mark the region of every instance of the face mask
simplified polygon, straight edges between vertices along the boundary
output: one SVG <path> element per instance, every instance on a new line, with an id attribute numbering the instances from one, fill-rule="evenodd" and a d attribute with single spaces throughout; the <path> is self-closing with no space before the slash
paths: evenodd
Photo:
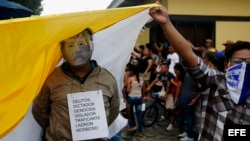
<path id="1" fill-rule="evenodd" d="M 241 62 L 243 63 L 239 64 L 229 67 L 226 72 L 226 79 L 228 91 L 231 98 L 236 104 L 242 104 L 250 95 L 250 66 L 249 62 L 247 65 L 245 62 Z"/>
<path id="2" fill-rule="evenodd" d="M 80 65 L 85 63 L 90 59 L 91 55 L 91 51 L 92 45 L 90 39 L 85 37 L 80 34 L 81 35 L 71 38 L 70 38 L 64 41 L 64 48 L 62 50 L 63 57 L 66 61 L 67 62 L 72 65 L 77 66 L 75 65 Z"/>

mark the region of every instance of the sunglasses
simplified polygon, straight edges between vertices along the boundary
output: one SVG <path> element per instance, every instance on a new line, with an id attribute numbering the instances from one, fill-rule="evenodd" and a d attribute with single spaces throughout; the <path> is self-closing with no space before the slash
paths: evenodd
<path id="1" fill-rule="evenodd" d="M 250 63 L 250 58 L 231 58 L 228 60 L 232 63 L 239 64 L 243 62 L 243 61 L 247 63 Z"/>

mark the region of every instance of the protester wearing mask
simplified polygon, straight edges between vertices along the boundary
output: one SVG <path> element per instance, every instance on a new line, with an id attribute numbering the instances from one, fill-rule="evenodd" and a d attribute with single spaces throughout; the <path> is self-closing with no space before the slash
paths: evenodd
<path id="1" fill-rule="evenodd" d="M 188 73 L 196 79 L 200 84 L 204 90 L 210 88 L 208 100 L 205 110 L 207 111 L 201 111 L 206 113 L 204 123 L 202 123 L 202 127 L 200 135 L 198 140 L 219 141 L 224 140 L 227 134 L 223 134 L 225 127 L 229 126 L 234 127 L 233 125 L 250 125 L 250 96 L 250 81 L 249 77 L 250 67 L 250 42 L 243 41 L 239 41 L 227 48 L 225 52 L 226 66 L 226 74 L 210 68 L 203 63 L 202 59 L 196 56 L 187 40 L 178 32 L 172 24 L 169 18 L 166 8 L 161 5 L 158 1 L 159 6 L 151 8 L 149 13 L 152 18 L 159 23 L 170 43 L 174 47 L 176 51 L 182 59 Z"/>
<path id="2" fill-rule="evenodd" d="M 96 92 L 101 98 L 99 99 L 103 99 L 103 103 L 98 103 L 104 105 L 104 110 L 98 111 L 104 113 L 104 117 L 99 117 L 106 120 L 108 126 L 115 120 L 119 113 L 120 100 L 119 95 L 117 84 L 115 78 L 105 69 L 99 66 L 95 60 L 91 60 L 92 50 L 93 52 L 92 34 L 91 30 L 87 28 L 78 34 L 74 36 L 64 40 L 61 43 L 61 49 L 62 55 L 65 61 L 62 65 L 56 68 L 46 80 L 39 94 L 34 101 L 32 109 L 33 114 L 35 119 L 38 123 L 43 129 L 45 133 L 45 140 L 49 141 L 53 141 L 72 140 L 73 137 L 71 127 L 69 108 L 69 100 L 68 95 L 72 96 L 80 94 L 83 96 L 89 94 L 88 92 Z M 105 138 L 95 139 L 97 137 L 92 135 L 91 139 L 100 140 L 106 140 Z M 95 108 L 98 104 L 92 99 L 94 104 L 92 104 Z M 80 108 L 86 108 L 86 105 Z"/>

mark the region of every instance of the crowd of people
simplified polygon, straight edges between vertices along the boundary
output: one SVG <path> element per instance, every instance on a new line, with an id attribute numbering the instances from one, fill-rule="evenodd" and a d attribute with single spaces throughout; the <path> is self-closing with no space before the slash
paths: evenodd
<path id="1" fill-rule="evenodd" d="M 225 49 L 219 52 L 213 45 L 213 40 L 209 39 L 205 39 L 204 46 L 196 47 L 188 40 L 183 37 L 174 27 L 169 20 L 166 8 L 161 5 L 158 7 L 151 8 L 149 13 L 152 18 L 160 24 L 169 42 L 169 47 L 161 47 L 162 43 L 154 43 L 140 46 L 139 50 L 135 49 L 131 55 L 131 59 L 128 64 L 134 68 L 140 70 L 141 75 L 138 75 L 141 80 L 146 80 L 147 82 L 143 81 L 140 98 L 142 100 L 149 100 L 152 98 L 151 93 L 157 92 L 161 98 L 165 100 L 165 105 L 168 110 L 159 117 L 159 121 L 168 122 L 167 131 L 177 131 L 181 141 L 206 140 L 216 140 L 220 141 L 225 139 L 224 130 L 226 126 L 235 125 L 250 125 L 247 119 L 250 115 L 249 111 L 249 89 L 247 86 L 249 83 L 244 76 L 239 81 L 239 71 L 247 76 L 249 74 L 244 72 L 249 69 L 250 55 L 250 43 L 245 41 L 240 41 L 234 42 L 229 40 L 223 43 Z M 144 132 L 134 124 L 131 131 L 139 129 L 140 134 Z M 141 127 L 141 118 L 137 114 L 138 127 Z M 134 105 L 129 104 L 131 112 Z M 143 60 L 143 56 L 147 56 L 147 61 Z M 238 86 L 241 81 L 245 85 Z M 131 93 L 128 90 L 128 97 Z M 237 88 L 233 85 L 237 83 Z M 144 103 L 140 100 L 140 104 Z"/>
<path id="2" fill-rule="evenodd" d="M 226 50 L 219 51 L 214 47 L 212 39 L 206 39 L 204 47 L 196 47 L 188 40 L 183 37 L 175 28 L 169 19 L 167 9 L 157 2 L 160 5 L 150 9 L 149 14 L 155 21 L 159 23 L 169 42 L 169 46 L 163 46 L 163 43 L 158 41 L 152 44 L 141 45 L 132 52 L 124 74 L 124 80 L 123 97 L 130 110 L 128 118 L 128 131 L 135 133 L 138 138 L 144 137 L 142 119 L 142 113 L 143 101 L 153 99 L 152 93 L 156 93 L 163 100 L 167 110 L 162 113 L 158 120 L 164 122 L 168 122 L 166 129 L 167 132 L 177 131 L 181 141 L 205 140 L 212 141 L 221 141 L 225 139 L 224 131 L 227 126 L 240 125 L 250 125 L 250 97 L 249 81 L 250 71 L 250 42 L 242 41 L 233 42 L 228 40 L 224 45 Z M 88 91 L 94 91 L 97 95 L 101 89 L 105 115 L 104 117 L 109 127 L 119 114 L 120 99 L 117 85 L 114 77 L 105 69 L 98 65 L 96 61 L 90 59 L 92 54 L 93 47 L 91 30 L 87 28 L 76 35 L 61 42 L 61 51 L 65 61 L 62 65 L 57 67 L 47 79 L 42 88 L 41 91 L 34 101 L 32 112 L 35 119 L 44 130 L 43 140 L 72 140 L 71 127 L 67 95 L 79 95 L 80 96 L 76 101 L 92 99 L 88 95 Z M 99 140 L 106 140 L 115 141 L 111 139 L 100 138 Z M 93 141 L 98 139 L 92 136 Z"/>
<path id="3" fill-rule="evenodd" d="M 129 127 L 128 131 L 138 131 L 141 137 L 143 136 L 142 131 L 142 107 L 143 101 L 153 99 L 152 94 L 157 93 L 165 102 L 167 111 L 163 111 L 163 112 L 157 121 L 166 122 L 170 122 L 166 128 L 166 131 L 170 131 L 175 130 L 180 133 L 179 137 L 189 137 L 182 140 L 190 140 L 197 139 L 201 126 L 201 100 L 207 99 L 209 88 L 204 91 L 197 81 L 188 74 L 181 63 L 182 59 L 176 52 L 172 45 L 163 48 L 163 43 L 159 42 L 158 43 L 141 45 L 132 52 L 130 60 L 127 65 L 126 72 L 124 78 L 124 88 L 126 95 L 124 99 L 130 107 Z M 217 51 L 215 47 L 212 46 L 213 42 L 211 39 L 205 39 L 204 46 L 196 47 L 188 40 L 187 41 L 195 54 L 210 68 L 221 72 L 225 72 L 224 61 L 224 51 Z M 233 44 L 233 41 L 227 41 L 223 44 L 226 48 Z M 136 120 L 133 115 L 135 108 Z M 184 123 L 186 123 L 186 128 L 184 131 Z M 162 48 L 159 50 L 159 45 Z M 130 100 L 134 98 L 134 101 Z"/>
<path id="4" fill-rule="evenodd" d="M 228 139 L 226 135 L 228 127 L 233 128 L 237 128 L 236 125 L 250 125 L 248 118 L 250 117 L 249 108 L 250 99 L 249 82 L 250 53 L 250 42 L 239 40 L 232 44 L 227 46 L 224 53 L 217 53 L 215 50 L 215 56 L 219 59 L 224 56 L 223 66 L 222 70 L 219 70 L 220 61 L 214 61 L 208 54 L 208 62 L 203 61 L 203 55 L 201 57 L 195 54 L 190 44 L 176 29 L 171 22 L 168 15 L 167 9 L 158 2 L 159 6 L 150 9 L 149 14 L 155 21 L 159 23 L 168 40 L 182 60 L 186 71 L 198 85 L 198 89 L 202 98 L 201 99 L 201 128 L 200 128 L 198 140 L 213 140 L 220 141 Z M 191 134 L 189 136 L 188 132 L 179 135 L 184 137 L 179 140 L 191 141 L 194 139 Z M 182 103 L 180 99 L 178 103 Z"/>

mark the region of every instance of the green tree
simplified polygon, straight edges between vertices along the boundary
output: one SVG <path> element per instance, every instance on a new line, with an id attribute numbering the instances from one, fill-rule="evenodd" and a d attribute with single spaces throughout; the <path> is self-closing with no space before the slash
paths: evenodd
<path id="1" fill-rule="evenodd" d="M 40 14 L 43 9 L 42 5 L 41 4 L 42 0 L 8 0 L 10 1 L 18 3 L 30 9 L 36 13 L 34 14 L 40 15 Z"/>

